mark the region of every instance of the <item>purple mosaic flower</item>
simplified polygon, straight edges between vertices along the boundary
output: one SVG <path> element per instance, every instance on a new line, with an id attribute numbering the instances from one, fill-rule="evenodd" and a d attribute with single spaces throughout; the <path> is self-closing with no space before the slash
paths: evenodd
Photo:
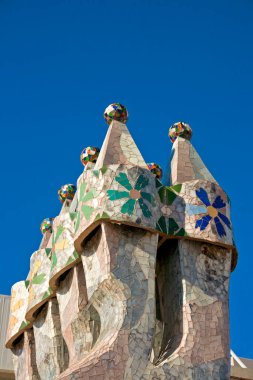
<path id="1" fill-rule="evenodd" d="M 208 213 L 196 221 L 195 229 L 196 228 L 200 228 L 200 231 L 203 231 L 208 225 L 212 219 L 214 220 L 216 227 L 216 229 L 220 237 L 226 236 L 226 232 L 223 226 L 222 221 L 230 230 L 231 228 L 231 223 L 227 217 L 227 216 L 223 214 L 219 211 L 218 210 L 223 208 L 227 205 L 226 204 L 222 199 L 220 196 L 217 196 L 214 202 L 211 205 L 207 192 L 202 188 L 198 189 L 200 190 L 196 190 L 196 194 L 197 196 L 203 203 L 206 207 L 206 212 Z"/>

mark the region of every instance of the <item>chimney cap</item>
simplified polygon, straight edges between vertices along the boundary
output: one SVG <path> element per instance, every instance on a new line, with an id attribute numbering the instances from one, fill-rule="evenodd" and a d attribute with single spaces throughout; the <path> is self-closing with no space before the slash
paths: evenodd
<path id="1" fill-rule="evenodd" d="M 185 139 L 190 140 L 192 136 L 192 130 L 189 124 L 188 124 L 184 122 L 175 122 L 169 129 L 169 137 L 172 143 L 174 143 L 178 136 Z"/>
<path id="2" fill-rule="evenodd" d="M 108 125 L 110 125 L 113 120 L 115 120 L 117 121 L 125 124 L 127 122 L 128 118 L 128 112 L 125 106 L 119 103 L 112 103 L 105 109 L 104 113 L 104 117 Z"/>

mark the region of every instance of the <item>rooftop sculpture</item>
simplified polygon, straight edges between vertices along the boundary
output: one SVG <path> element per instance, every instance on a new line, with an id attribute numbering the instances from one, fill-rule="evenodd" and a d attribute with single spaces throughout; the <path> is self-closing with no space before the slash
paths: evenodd
<path id="1" fill-rule="evenodd" d="M 163 184 L 161 167 L 155 163 L 146 164 L 125 124 L 128 118 L 128 113 L 125 107 L 117 102 L 106 108 L 104 117 L 109 126 L 102 148 L 90 147 L 83 149 L 80 157 L 84 170 L 77 182 L 77 188 L 71 184 L 63 185 L 57 194 L 63 204 L 60 214 L 54 218 L 46 218 L 41 225 L 43 236 L 40 248 L 31 255 L 30 270 L 26 280 L 14 284 L 12 288 L 11 316 L 9 324 L 7 347 L 12 349 L 17 379 L 65 379 L 109 380 L 134 379 L 229 379 L 229 331 L 228 288 L 230 273 L 236 266 L 237 256 L 231 223 L 229 198 L 210 173 L 190 142 L 192 134 L 190 126 L 183 122 L 176 123 L 169 129 L 169 136 L 173 144 L 171 155 Z"/>

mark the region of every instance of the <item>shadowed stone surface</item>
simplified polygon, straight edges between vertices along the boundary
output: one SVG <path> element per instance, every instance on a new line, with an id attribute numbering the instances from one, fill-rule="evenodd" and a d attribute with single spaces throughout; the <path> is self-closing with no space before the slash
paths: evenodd
<path id="1" fill-rule="evenodd" d="M 56 298 L 52 298 L 38 313 L 33 325 L 34 330 L 35 344 L 38 349 L 36 351 L 36 359 L 39 376 L 43 379 L 55 379 L 68 365 L 69 357 L 66 345 L 61 333 L 61 328 L 58 304 Z"/>
<path id="2" fill-rule="evenodd" d="M 29 329 L 17 340 L 13 349 L 12 348 L 14 366 L 15 370 L 15 379 L 36 380 L 40 380 L 40 378 L 37 367 L 36 358 L 35 342 L 34 337 L 33 329 Z"/>

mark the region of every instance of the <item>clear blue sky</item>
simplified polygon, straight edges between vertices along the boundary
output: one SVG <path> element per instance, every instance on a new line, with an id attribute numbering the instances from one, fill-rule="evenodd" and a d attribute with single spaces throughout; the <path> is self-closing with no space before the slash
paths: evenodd
<path id="1" fill-rule="evenodd" d="M 103 116 L 103 110 L 110 103 L 118 101 L 127 106 L 130 115 L 128 126 L 146 161 L 155 161 L 165 167 L 170 154 L 171 144 L 167 136 L 168 128 L 173 122 L 182 120 L 191 124 L 194 134 L 192 142 L 217 180 L 232 199 L 232 217 L 239 254 L 239 262 L 231 280 L 231 338 L 233 350 L 239 355 L 253 358 L 253 332 L 252 328 L 253 306 L 253 258 L 251 222 L 253 209 L 251 200 L 253 135 L 252 128 L 253 50 L 253 2 L 249 0 L 130 0 L 126 1 L 92 0 L 77 1 L 36 0 L 0 0 L 0 111 L 1 147 L 0 151 L 1 173 L 0 179 L 1 213 L 0 225 L 1 241 L 0 293 L 9 294 L 12 283 L 26 278 L 29 268 L 29 256 L 37 249 L 41 239 L 40 224 L 43 218 L 57 216 L 61 205 L 57 198 L 57 190 L 62 184 L 75 182 L 83 169 L 79 161 L 80 150 L 89 145 L 101 146 L 107 129 Z"/>

